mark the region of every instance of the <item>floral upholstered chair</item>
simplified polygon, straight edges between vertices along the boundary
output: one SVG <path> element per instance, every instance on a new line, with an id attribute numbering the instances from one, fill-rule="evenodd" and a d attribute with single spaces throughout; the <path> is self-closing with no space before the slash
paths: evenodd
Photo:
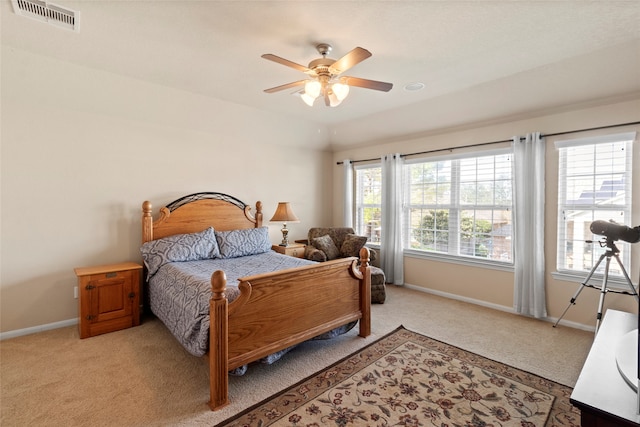
<path id="1" fill-rule="evenodd" d="M 349 227 L 335 227 L 321 228 L 317 227 L 309 229 L 308 236 L 307 245 L 305 249 L 305 258 L 311 260 L 322 262 L 333 259 L 353 256 L 358 257 L 360 249 L 364 246 L 367 241 L 367 237 L 356 235 L 354 229 Z M 385 277 L 383 270 L 375 266 L 371 265 L 371 289 L 372 303 L 384 303 L 386 298 Z M 375 262 L 377 255 L 375 250 L 370 249 L 370 260 Z"/>

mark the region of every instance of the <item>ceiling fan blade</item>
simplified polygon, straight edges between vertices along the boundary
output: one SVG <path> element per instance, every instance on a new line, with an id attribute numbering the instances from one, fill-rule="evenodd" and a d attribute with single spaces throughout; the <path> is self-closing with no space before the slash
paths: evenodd
<path id="1" fill-rule="evenodd" d="M 384 82 L 365 79 L 354 77 L 349 77 L 345 76 L 345 77 L 340 78 L 340 81 L 350 86 L 354 86 L 359 87 L 387 92 L 391 90 L 394 84 L 390 83 Z"/>
<path id="2" fill-rule="evenodd" d="M 315 74 L 312 70 L 307 67 L 288 60 L 277 56 L 272 54 L 263 54 L 261 57 L 265 59 L 270 60 L 275 62 L 295 69 L 301 72 Z"/>
<path id="3" fill-rule="evenodd" d="M 337 75 L 351 68 L 366 59 L 372 55 L 369 51 L 365 49 L 360 47 L 356 47 L 348 53 L 334 63 L 329 67 L 329 72 L 334 75 Z"/>
<path id="4" fill-rule="evenodd" d="M 298 81 L 271 88 L 263 90 L 267 93 L 272 93 L 284 90 L 298 86 L 301 86 L 305 84 L 307 80 L 300 80 L 302 81 Z"/>

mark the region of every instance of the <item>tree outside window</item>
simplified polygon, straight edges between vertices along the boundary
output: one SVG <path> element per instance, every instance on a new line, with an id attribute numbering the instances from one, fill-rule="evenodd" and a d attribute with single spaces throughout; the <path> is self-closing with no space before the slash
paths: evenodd
<path id="1" fill-rule="evenodd" d="M 407 247 L 411 249 L 506 262 L 512 262 L 512 178 L 511 157 L 508 152 L 503 154 L 417 162 L 406 165 L 409 184 L 409 206 L 407 212 L 407 222 L 409 229 Z"/>

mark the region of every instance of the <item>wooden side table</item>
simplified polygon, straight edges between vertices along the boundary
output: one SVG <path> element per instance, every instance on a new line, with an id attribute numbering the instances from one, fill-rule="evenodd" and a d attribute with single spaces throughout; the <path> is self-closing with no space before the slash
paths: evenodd
<path id="1" fill-rule="evenodd" d="M 80 339 L 140 325 L 140 295 L 141 291 L 140 280 L 142 265 L 131 262 L 116 264 L 76 268 L 74 270 L 78 278 L 79 300 L 79 325 Z"/>
<path id="2" fill-rule="evenodd" d="M 283 254 L 299 258 L 304 258 L 305 246 L 304 244 L 294 243 L 287 246 L 273 245 L 272 249 L 277 252 Z"/>

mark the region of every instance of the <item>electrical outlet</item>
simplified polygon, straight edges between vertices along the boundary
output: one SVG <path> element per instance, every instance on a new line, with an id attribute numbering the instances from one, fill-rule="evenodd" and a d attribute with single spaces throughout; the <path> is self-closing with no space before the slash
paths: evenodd
<path id="1" fill-rule="evenodd" d="M 78 297 L 78 286 L 75 286 L 74 289 L 74 298 L 77 299 Z"/>

